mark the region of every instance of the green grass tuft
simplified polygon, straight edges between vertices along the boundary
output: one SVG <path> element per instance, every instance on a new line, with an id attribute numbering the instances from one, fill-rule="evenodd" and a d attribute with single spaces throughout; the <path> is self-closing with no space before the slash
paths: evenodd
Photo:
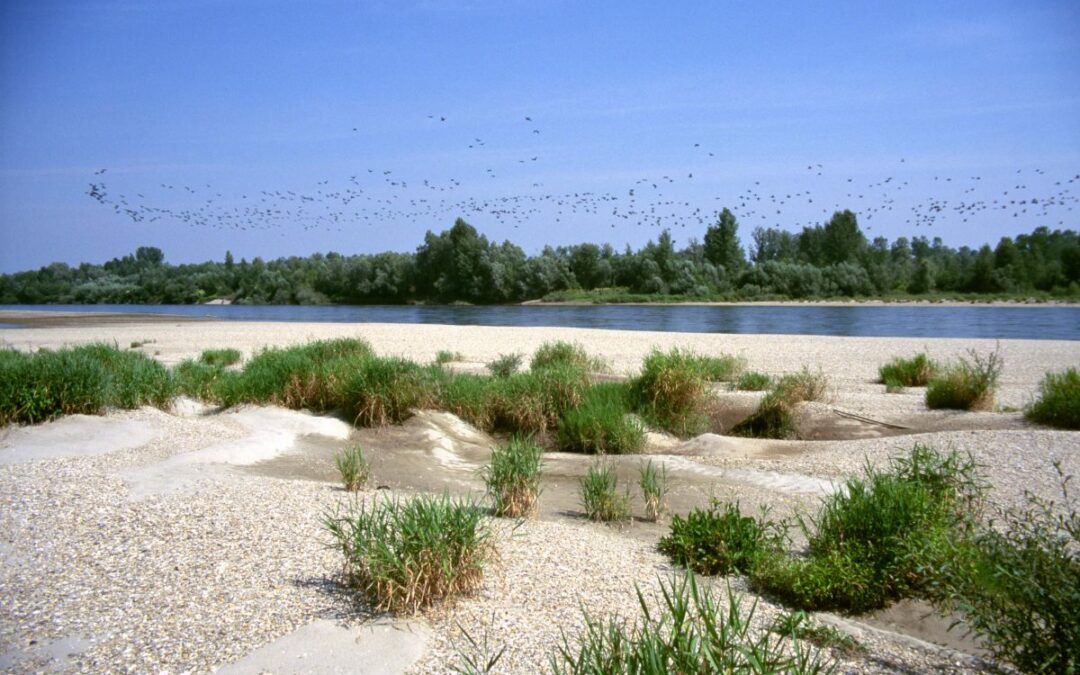
<path id="1" fill-rule="evenodd" d="M 1040 398 L 1031 404 L 1026 411 L 1026 416 L 1032 421 L 1062 429 L 1080 430 L 1080 372 L 1075 368 L 1070 368 L 1061 373 L 1047 373 L 1040 384 Z"/>
<path id="2" fill-rule="evenodd" d="M 564 410 L 557 427 L 557 445 L 561 451 L 606 454 L 619 454 L 636 452 L 643 446 L 645 436 L 643 428 L 637 420 L 629 414 L 625 387 L 618 383 L 603 383 L 591 386 L 584 391 L 579 405 Z"/>
<path id="3" fill-rule="evenodd" d="M 497 448 L 492 453 L 490 463 L 485 469 L 483 475 L 488 494 L 493 499 L 495 516 L 514 518 L 528 517 L 535 513 L 540 492 L 540 471 L 543 451 L 539 444 L 529 438 L 514 436 L 508 443 Z"/>
<path id="4" fill-rule="evenodd" d="M 774 384 L 773 378 L 766 374 L 754 371 L 750 371 L 742 374 L 736 382 L 736 389 L 742 391 L 764 391 L 770 389 Z"/>
<path id="5" fill-rule="evenodd" d="M 463 361 L 464 357 L 461 352 L 445 350 L 440 350 L 435 357 L 435 363 L 442 364 Z"/>
<path id="6" fill-rule="evenodd" d="M 924 387 L 940 370 L 940 366 L 933 361 L 924 353 L 920 353 L 909 359 L 897 357 L 879 368 L 879 380 L 888 386 L 911 387 Z"/>
<path id="7" fill-rule="evenodd" d="M 374 505 L 355 505 L 324 515 L 323 523 L 344 555 L 344 573 L 349 584 L 360 591 L 375 610 L 399 613 L 413 613 L 437 603 L 447 602 L 478 589 L 482 581 L 484 567 L 493 549 L 490 530 L 485 523 L 482 510 L 470 502 L 453 500 L 445 494 L 441 496 L 421 495 L 402 500 L 390 499 Z"/>
<path id="8" fill-rule="evenodd" d="M 656 523 L 666 509 L 665 499 L 668 490 L 666 465 L 661 464 L 660 470 L 657 470 L 651 459 L 639 465 L 639 484 L 645 504 L 646 519 Z"/>
<path id="9" fill-rule="evenodd" d="M 614 465 L 608 462 L 598 461 L 589 466 L 586 475 L 579 479 L 579 489 L 582 505 L 588 518 L 600 522 L 622 522 L 630 519 L 629 495 L 618 491 L 617 478 Z"/>
<path id="10" fill-rule="evenodd" d="M 203 364 L 211 366 L 228 366 L 238 364 L 242 356 L 239 350 L 228 348 L 226 349 L 206 350 L 201 353 L 199 360 Z"/>
<path id="11" fill-rule="evenodd" d="M 972 360 L 962 359 L 946 367 L 936 376 L 928 382 L 926 396 L 926 405 L 932 409 L 953 409 L 973 411 L 989 410 L 993 408 L 995 394 L 1003 367 L 1003 361 L 998 350 L 984 357 L 973 351 L 968 352 Z"/>
<path id="12" fill-rule="evenodd" d="M 524 356 L 518 353 L 512 353 L 510 354 L 502 354 L 496 359 L 486 364 L 488 369 L 492 375 L 498 378 L 507 378 L 515 374 L 520 370 Z"/>
<path id="13" fill-rule="evenodd" d="M 607 370 L 607 365 L 601 358 L 590 356 L 580 344 L 561 341 L 546 342 L 537 349 L 530 362 L 530 370 L 534 371 L 556 365 L 573 367 L 588 372 L 603 372 Z"/>
<path id="14" fill-rule="evenodd" d="M 440 394 L 440 371 L 437 366 L 425 367 L 404 359 L 372 357 L 360 361 L 352 372 L 345 375 L 341 390 L 341 406 L 354 420 L 354 424 L 364 427 L 382 426 L 399 423 L 410 417 L 414 410 L 433 407 Z"/>
<path id="15" fill-rule="evenodd" d="M 699 368 L 700 358 L 692 352 L 675 348 L 666 353 L 655 349 L 645 358 L 641 374 L 630 382 L 630 395 L 633 406 L 653 425 L 682 437 L 691 436 L 708 428 L 707 404 L 709 400 L 705 377 Z"/>
<path id="16" fill-rule="evenodd" d="M 357 491 L 366 484 L 370 476 L 370 465 L 365 456 L 362 446 L 357 444 L 343 450 L 335 456 L 335 463 L 343 484 L 343 488 L 347 491 Z"/>

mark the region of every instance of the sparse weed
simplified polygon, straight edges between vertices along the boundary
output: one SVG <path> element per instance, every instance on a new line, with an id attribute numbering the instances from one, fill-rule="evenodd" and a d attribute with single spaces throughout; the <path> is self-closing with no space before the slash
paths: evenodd
<path id="1" fill-rule="evenodd" d="M 343 450 L 335 456 L 335 463 L 340 475 L 343 484 L 343 488 L 347 491 L 357 491 L 367 483 L 370 475 L 370 465 L 365 456 L 362 446 L 357 444 Z"/>
<path id="2" fill-rule="evenodd" d="M 348 582 L 362 593 L 375 610 L 399 613 L 413 613 L 439 602 L 451 601 L 458 596 L 474 592 L 481 584 L 485 564 L 493 550 L 490 530 L 483 520 L 483 511 L 471 502 L 455 500 L 444 494 L 440 496 L 420 495 L 403 500 L 389 499 L 377 504 L 356 504 L 324 515 L 323 523 L 344 555 L 344 573 Z"/>
<path id="3" fill-rule="evenodd" d="M 587 517 L 591 520 L 602 522 L 618 522 L 630 520 L 629 495 L 618 492 L 617 478 L 614 464 L 602 461 L 597 461 L 589 466 L 586 475 L 579 479 L 580 497 Z"/>
<path id="4" fill-rule="evenodd" d="M 495 449 L 492 453 L 489 465 L 485 467 L 483 475 L 487 490 L 494 502 L 494 512 L 496 516 L 514 518 L 530 517 L 535 511 L 540 491 L 540 473 L 543 450 L 533 439 L 515 436 L 506 444 Z"/>
<path id="5" fill-rule="evenodd" d="M 1026 409 L 1026 416 L 1033 421 L 1058 428 L 1080 430 L 1080 372 L 1075 368 L 1070 368 L 1061 373 L 1047 373 L 1040 384 L 1040 397 Z"/>
<path id="6" fill-rule="evenodd" d="M 850 656 L 867 651 L 865 647 L 850 635 L 830 626 L 823 625 L 814 621 L 804 612 L 800 610 L 793 612 L 785 612 L 776 617 L 768 630 L 779 635 L 790 636 L 795 639 L 803 640 L 820 648 L 831 648 L 845 656 Z"/>
<path id="7" fill-rule="evenodd" d="M 780 378 L 774 390 L 775 395 L 790 405 L 796 404 L 800 402 L 817 401 L 824 401 L 828 396 L 828 380 L 822 371 L 812 371 L 805 367 L 798 372 L 786 375 Z"/>
<path id="8" fill-rule="evenodd" d="M 994 402 L 994 397 L 1003 366 L 1003 360 L 998 349 L 984 357 L 973 351 L 969 351 L 970 361 L 963 358 L 945 368 L 928 382 L 926 396 L 926 405 L 932 409 L 954 409 L 974 411 L 981 410 L 992 410 Z"/>
<path id="9" fill-rule="evenodd" d="M 653 522 L 657 522 L 666 508 L 665 500 L 668 489 L 666 465 L 661 464 L 659 471 L 650 459 L 639 464 L 639 484 L 645 505 L 646 518 Z"/>

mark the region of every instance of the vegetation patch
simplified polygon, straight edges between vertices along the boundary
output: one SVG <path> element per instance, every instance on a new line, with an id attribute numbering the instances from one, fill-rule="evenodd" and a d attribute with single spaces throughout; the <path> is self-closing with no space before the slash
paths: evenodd
<path id="1" fill-rule="evenodd" d="M 645 358 L 641 374 L 630 382 L 630 394 L 633 405 L 646 419 L 650 424 L 683 437 L 690 436 L 705 430 L 708 426 L 707 405 L 709 398 L 707 393 L 705 376 L 699 368 L 700 358 L 692 352 L 675 348 L 666 353 L 655 349 Z"/>
<path id="2" fill-rule="evenodd" d="M 227 386 L 222 382 L 239 376 L 235 373 L 220 366 L 206 364 L 200 361 L 188 359 L 177 365 L 173 370 L 173 375 L 176 393 L 194 398 L 199 400 L 217 403 L 221 401 L 220 389 Z"/>
<path id="3" fill-rule="evenodd" d="M 445 350 L 441 350 L 436 354 L 435 361 L 436 363 L 441 364 L 463 361 L 464 357 L 461 352 Z"/>
<path id="4" fill-rule="evenodd" d="M 780 635 L 791 636 L 820 648 L 829 648 L 849 657 L 859 653 L 864 653 L 867 649 L 850 635 L 830 626 L 824 625 L 814 621 L 804 611 L 784 612 L 774 620 L 769 629 L 770 631 Z"/>
<path id="5" fill-rule="evenodd" d="M 666 509 L 665 499 L 668 490 L 666 465 L 661 465 L 659 471 L 650 459 L 639 464 L 639 484 L 645 505 L 646 519 L 653 522 L 657 522 Z"/>
<path id="6" fill-rule="evenodd" d="M 341 407 L 352 416 L 356 425 L 367 427 L 400 423 L 412 415 L 414 410 L 433 407 L 440 397 L 440 372 L 436 366 L 424 367 L 405 359 L 371 357 L 360 361 L 352 372 L 345 374 L 343 378 Z"/>
<path id="7" fill-rule="evenodd" d="M 1080 430 L 1080 372 L 1075 368 L 1070 368 L 1061 373 L 1047 373 L 1040 384 L 1040 397 L 1027 408 L 1026 415 L 1032 421 L 1058 428 Z"/>
<path id="8" fill-rule="evenodd" d="M 226 349 L 206 350 L 201 353 L 199 360 L 203 364 L 211 366 L 230 366 L 239 363 L 242 356 L 239 350 L 231 348 Z"/>
<path id="9" fill-rule="evenodd" d="M 562 644 L 550 658 L 550 670 L 557 674 L 638 673 L 645 675 L 673 673 L 714 673 L 805 674 L 829 672 L 835 667 L 833 661 L 802 648 L 798 636 L 780 636 L 752 627 L 756 601 L 746 610 L 742 599 L 728 588 L 726 598 L 717 599 L 689 573 L 685 578 L 661 582 L 655 609 L 638 589 L 641 618 L 632 624 L 617 619 L 599 620 L 585 614 L 585 631 L 573 641 L 564 634 Z"/>
<path id="10" fill-rule="evenodd" d="M 732 435 L 756 438 L 785 439 L 793 438 L 796 434 L 794 409 L 792 404 L 774 392 L 769 392 L 761 401 L 757 410 L 750 416 L 732 428 L 730 432 Z"/>
<path id="11" fill-rule="evenodd" d="M 723 354 L 718 356 L 710 356 L 700 355 L 695 358 L 696 366 L 708 382 L 728 382 L 735 381 L 746 368 L 746 358 Z"/>
<path id="12" fill-rule="evenodd" d="M 897 357 L 879 368 L 879 381 L 891 387 L 922 387 L 927 385 L 941 368 L 924 353 L 920 353 L 909 359 Z"/>
<path id="13" fill-rule="evenodd" d="M 489 465 L 484 470 L 483 476 L 488 494 L 494 502 L 494 512 L 497 517 L 520 518 L 529 516 L 535 513 L 540 492 L 540 478 L 541 462 L 543 451 L 540 445 L 530 438 L 514 436 L 508 443 L 493 450 Z"/>
<path id="14" fill-rule="evenodd" d="M 346 491 L 357 491 L 366 484 L 370 476 L 370 465 L 365 456 L 362 446 L 356 444 L 338 453 L 335 457 L 335 463 L 342 481 L 343 487 Z"/>
<path id="15" fill-rule="evenodd" d="M 992 410 L 995 394 L 1003 367 L 1003 361 L 998 350 L 984 357 L 973 351 L 969 352 L 970 360 L 962 358 L 945 368 L 927 383 L 926 404 L 930 409 L 952 409 L 974 411 Z"/>
<path id="16" fill-rule="evenodd" d="M 502 354 L 496 359 L 486 364 L 487 367 L 493 376 L 500 378 L 507 378 L 516 373 L 520 370 L 522 363 L 523 357 L 520 353 Z"/>
<path id="17" fill-rule="evenodd" d="M 579 491 L 582 505 L 588 518 L 600 522 L 622 522 L 630 519 L 629 493 L 619 493 L 617 476 L 614 465 L 608 462 L 598 461 L 589 466 L 586 475 L 579 479 Z"/>
<path id="18" fill-rule="evenodd" d="M 685 517 L 677 515 L 672 518 L 670 534 L 660 539 L 659 550 L 671 557 L 673 561 L 696 573 L 710 575 L 725 575 L 737 573 L 750 573 L 764 556 L 779 554 L 786 533 L 783 526 L 767 520 L 765 512 L 758 518 L 743 515 L 737 503 L 718 504 L 715 500 L 709 509 L 694 509 Z"/>
<path id="19" fill-rule="evenodd" d="M 543 343 L 535 352 L 530 363 L 530 370 L 536 370 L 546 368 L 553 365 L 570 366 L 589 372 L 602 372 L 607 370 L 607 364 L 603 359 L 589 355 L 580 344 L 561 341 Z"/>
<path id="20" fill-rule="evenodd" d="M 346 510 L 325 514 L 323 523 L 344 555 L 344 574 L 349 584 L 360 591 L 374 610 L 398 613 L 413 613 L 437 603 L 451 601 L 456 597 L 474 592 L 481 584 L 485 564 L 493 550 L 490 530 L 484 521 L 482 510 L 470 502 L 454 500 L 445 494 L 441 496 L 420 495 L 402 500 L 390 499 L 374 505 L 353 505 Z"/>
<path id="21" fill-rule="evenodd" d="M 630 415 L 625 387 L 617 383 L 602 383 L 591 386 L 584 391 L 580 404 L 565 410 L 558 422 L 557 433 L 558 448 L 563 451 L 603 454 L 619 454 L 636 452 L 643 446 L 645 436 L 644 430 L 636 418 Z"/>
<path id="22" fill-rule="evenodd" d="M 772 377 L 766 374 L 754 371 L 750 371 L 742 374 L 735 383 L 735 389 L 742 391 L 764 391 L 772 388 L 774 382 Z"/>

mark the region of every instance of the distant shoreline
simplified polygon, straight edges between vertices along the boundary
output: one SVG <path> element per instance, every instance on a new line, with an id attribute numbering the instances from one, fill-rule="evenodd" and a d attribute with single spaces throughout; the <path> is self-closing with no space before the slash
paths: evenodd
<path id="1" fill-rule="evenodd" d="M 783 307 L 813 306 L 820 307 L 902 307 L 906 306 L 919 307 L 1080 307 L 1080 302 L 1064 300 L 1032 301 L 1005 300 L 981 301 L 946 300 L 936 301 L 927 300 L 921 301 L 900 300 L 896 301 L 873 299 L 865 300 L 785 300 L 751 301 L 637 301 L 620 302 L 577 300 L 555 301 L 531 300 L 518 303 L 522 306 L 616 306 L 620 305 L 637 306 L 727 306 L 766 307 L 770 306 Z"/>

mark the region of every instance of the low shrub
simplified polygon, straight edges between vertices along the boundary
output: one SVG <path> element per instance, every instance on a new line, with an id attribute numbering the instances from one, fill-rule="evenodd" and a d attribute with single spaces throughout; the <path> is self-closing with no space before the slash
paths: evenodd
<path id="1" fill-rule="evenodd" d="M 764 556 L 778 554 L 786 533 L 782 525 L 768 521 L 765 512 L 757 519 L 742 514 L 737 503 L 718 504 L 715 500 L 709 509 L 694 509 L 685 517 L 673 515 L 670 534 L 660 539 L 659 550 L 671 557 L 673 561 L 696 573 L 710 575 L 726 575 L 736 573 L 750 573 Z"/>
<path id="2" fill-rule="evenodd" d="M 370 465 L 365 456 L 362 446 L 357 444 L 343 450 L 335 456 L 335 463 L 343 484 L 343 488 L 347 491 L 357 491 L 367 483 L 370 475 Z"/>
<path id="3" fill-rule="evenodd" d="M 691 352 L 675 348 L 666 353 L 655 349 L 645 358 L 641 374 L 630 382 L 631 402 L 650 424 L 680 436 L 689 436 L 703 431 L 709 425 L 705 407 L 708 401 L 705 378 L 699 369 L 700 358 Z"/>
<path id="4" fill-rule="evenodd" d="M 241 359 L 241 352 L 235 349 L 227 348 L 228 349 L 207 350 L 203 351 L 199 357 L 199 361 L 204 364 L 210 366 L 229 366 L 238 363 Z"/>
<path id="5" fill-rule="evenodd" d="M 633 416 L 629 415 L 625 387 L 618 383 L 602 383 L 590 387 L 585 390 L 579 405 L 565 409 L 557 424 L 557 445 L 561 451 L 605 454 L 618 454 L 636 452 L 643 446 L 645 436 L 643 428 Z"/>
<path id="6" fill-rule="evenodd" d="M 540 473 L 543 450 L 533 439 L 514 436 L 508 443 L 495 449 L 492 453 L 489 465 L 485 467 L 483 475 L 488 494 L 494 500 L 494 514 L 501 517 L 518 518 L 530 516 L 535 512 L 540 490 Z"/>
<path id="7" fill-rule="evenodd" d="M 974 351 L 969 352 L 971 360 L 961 358 L 957 362 L 946 367 L 927 383 L 926 404 L 930 409 L 953 409 L 975 411 L 992 409 L 996 390 L 1004 363 L 997 349 L 984 358 Z"/>
<path id="8" fill-rule="evenodd" d="M 607 364 L 598 357 L 590 356 L 580 344 L 561 341 L 546 342 L 537 349 L 530 362 L 530 369 L 535 371 L 554 365 L 568 366 L 589 372 L 607 370 Z"/>
<path id="9" fill-rule="evenodd" d="M 1031 404 L 1026 411 L 1026 416 L 1032 421 L 1062 429 L 1080 429 L 1080 372 L 1075 368 L 1070 368 L 1061 373 L 1047 373 L 1040 384 L 1040 398 Z"/>
<path id="10" fill-rule="evenodd" d="M 579 490 L 582 504 L 588 519 L 600 522 L 617 522 L 630 520 L 629 494 L 619 493 L 616 472 L 613 464 L 605 462 L 596 462 L 588 467 L 586 475 L 579 479 Z"/>
<path id="11" fill-rule="evenodd" d="M 372 505 L 358 504 L 324 515 L 323 524 L 344 556 L 344 574 L 349 584 L 359 590 L 375 610 L 399 613 L 413 613 L 439 602 L 452 601 L 455 597 L 475 591 L 481 584 L 485 564 L 493 549 L 490 530 L 484 522 L 482 510 L 470 502 L 454 500 L 445 494 L 441 496 L 420 495 L 403 500 L 391 499 Z"/>
<path id="12" fill-rule="evenodd" d="M 798 636 L 777 637 L 753 626 L 756 601 L 745 611 L 742 599 L 728 587 L 726 597 L 719 601 L 689 573 L 685 578 L 661 582 L 655 610 L 638 588 L 641 618 L 632 624 L 616 619 L 601 621 L 584 614 L 584 632 L 572 641 L 564 633 L 562 643 L 550 658 L 550 671 L 557 674 L 589 675 L 601 673 L 635 673 L 643 675 L 665 675 L 669 673 L 705 673 L 812 674 L 832 671 L 835 662 L 802 648 Z"/>
<path id="13" fill-rule="evenodd" d="M 920 353 L 909 359 L 897 357 L 879 368 L 879 379 L 883 384 L 902 387 L 919 387 L 926 386 L 939 370 L 939 366 L 924 353 Z"/>
<path id="14" fill-rule="evenodd" d="M 668 490 L 666 465 L 661 464 L 660 471 L 655 466 L 651 460 L 639 464 L 639 484 L 645 505 L 646 518 L 655 523 L 666 509 L 665 498 Z"/>
<path id="15" fill-rule="evenodd" d="M 485 365 L 493 376 L 500 378 L 507 378 L 519 371 L 522 364 L 523 356 L 517 353 L 499 355 L 501 356 Z"/>
<path id="16" fill-rule="evenodd" d="M 742 373 L 736 382 L 736 389 L 742 391 L 764 391 L 770 389 L 774 383 L 772 377 L 766 374 L 754 371 Z"/>
<path id="17" fill-rule="evenodd" d="M 1060 464 L 1056 464 L 1063 498 L 1060 504 L 1044 501 L 1028 493 L 1026 509 L 1004 512 L 998 527 L 984 527 L 970 537 L 954 539 L 949 552 L 949 563 L 938 570 L 930 596 L 939 606 L 962 614 L 966 625 L 982 638 L 986 647 L 995 658 L 1007 661 L 1026 673 L 1080 673 L 1080 544 L 1080 513 L 1069 489 L 1070 476 L 1063 476 Z"/>

